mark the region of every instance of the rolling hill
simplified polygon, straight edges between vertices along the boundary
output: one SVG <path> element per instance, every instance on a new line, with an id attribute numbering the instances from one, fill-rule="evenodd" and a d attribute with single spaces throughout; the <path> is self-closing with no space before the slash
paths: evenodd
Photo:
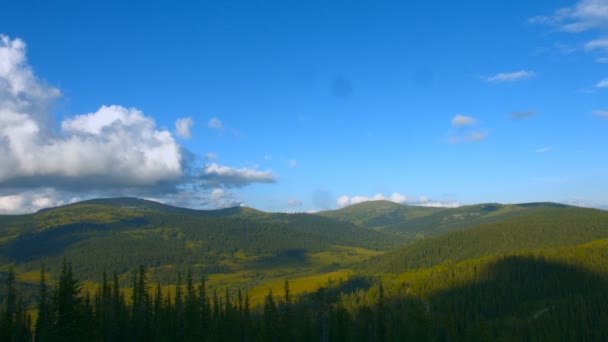
<path id="1" fill-rule="evenodd" d="M 13 264 L 25 272 L 39 269 L 41 264 L 59 265 L 63 256 L 73 261 L 75 270 L 88 279 L 97 278 L 102 270 L 124 273 L 143 265 L 150 268 L 153 276 L 160 278 L 171 268 L 183 269 L 194 264 L 197 273 L 230 273 L 243 269 L 256 269 L 280 265 L 292 267 L 296 265 L 307 266 L 311 254 L 330 251 L 338 246 L 368 250 L 384 250 L 395 247 L 404 242 L 389 234 L 366 229 L 349 223 L 309 214 L 273 214 L 242 207 L 214 210 L 196 210 L 173 207 L 150 201 L 131 198 L 98 199 L 42 210 L 35 214 L 6 216 L 0 216 L 0 263 L 4 265 Z"/>
<path id="2" fill-rule="evenodd" d="M 608 238 L 608 211 L 576 207 L 556 206 L 550 206 L 544 205 L 523 205 L 526 211 L 522 214 L 505 218 L 466 229 L 454 231 L 406 245 L 380 256 L 371 259 L 362 264 L 362 269 L 372 272 L 385 272 L 398 273 L 417 268 L 429 267 L 440 264 L 446 260 L 459 261 L 490 255 L 497 255 L 548 248 L 576 245 L 600 239 Z"/>

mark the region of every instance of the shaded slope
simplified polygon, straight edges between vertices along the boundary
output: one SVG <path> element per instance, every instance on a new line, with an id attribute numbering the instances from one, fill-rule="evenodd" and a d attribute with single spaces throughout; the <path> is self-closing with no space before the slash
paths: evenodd
<path id="1" fill-rule="evenodd" d="M 281 256 L 303 253 L 316 253 L 328 250 L 334 245 L 361 247 L 369 249 L 384 249 L 396 246 L 400 241 L 385 233 L 373 231 L 348 223 L 308 214 L 272 214 L 241 207 L 212 211 L 201 211 L 172 207 L 149 201 L 127 198 L 93 200 L 41 211 L 35 214 L 0 217 L 0 260 L 3 264 L 16 263 L 26 269 L 37 269 L 41 263 L 60 265 L 63 255 L 74 261 L 75 268 L 85 276 L 95 276 L 105 269 L 117 269 L 123 272 L 141 265 L 155 267 L 195 265 L 206 272 L 230 272 L 230 262 L 239 259 L 282 260 Z"/>

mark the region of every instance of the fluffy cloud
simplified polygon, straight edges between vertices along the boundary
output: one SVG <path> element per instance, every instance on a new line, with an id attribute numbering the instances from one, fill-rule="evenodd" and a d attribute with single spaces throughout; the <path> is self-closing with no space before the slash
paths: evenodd
<path id="1" fill-rule="evenodd" d="M 471 125 L 475 123 L 476 119 L 472 117 L 458 114 L 459 115 L 454 116 L 451 121 L 452 126 L 457 127 L 462 127 Z"/>
<path id="2" fill-rule="evenodd" d="M 520 71 L 500 73 L 490 76 L 483 77 L 481 78 L 487 82 L 494 83 L 514 82 L 534 77 L 535 73 L 531 71 L 521 70 Z"/>
<path id="3" fill-rule="evenodd" d="M 192 118 L 188 117 L 186 118 L 180 118 L 175 121 L 176 132 L 178 136 L 182 138 L 187 139 L 191 138 L 191 129 L 193 125 L 193 121 Z"/>
<path id="4" fill-rule="evenodd" d="M 197 157 L 179 146 L 170 131 L 157 127 L 153 119 L 137 109 L 115 105 L 103 106 L 93 112 L 74 116 L 57 123 L 53 118 L 51 109 L 61 92 L 37 78 L 27 62 L 25 43 L 19 39 L 12 39 L 0 35 L 0 211 L 7 212 L 36 209 L 40 207 L 63 203 L 75 196 L 131 196 L 175 198 L 190 196 L 181 194 L 185 185 L 199 189 L 240 187 L 256 182 L 269 183 L 275 180 L 271 172 L 232 168 L 215 164 L 200 167 L 195 166 Z M 192 122 L 190 118 L 176 120 L 176 129 L 178 136 L 189 137 Z M 214 203 L 212 194 L 207 194 L 210 203 Z M 43 193 L 46 198 L 33 194 L 37 192 Z M 233 203 L 225 199 L 224 204 Z"/>
<path id="5" fill-rule="evenodd" d="M 422 206 L 437 207 L 458 207 L 460 203 L 454 202 L 449 202 L 433 201 L 426 196 L 414 197 L 410 197 L 397 193 L 393 193 L 389 196 L 385 196 L 384 194 L 379 193 L 371 197 L 357 195 L 352 197 L 345 195 L 338 198 L 336 202 L 339 207 L 344 207 L 369 201 L 378 201 L 383 200 L 401 204 L 405 204 Z"/>
<path id="6" fill-rule="evenodd" d="M 208 127 L 220 130 L 224 128 L 223 124 L 218 118 L 214 117 L 208 121 Z"/>
<path id="7" fill-rule="evenodd" d="M 38 189 L 34 191 L 27 191 L 16 194 L 0 196 L 0 214 L 13 214 L 34 212 L 44 208 L 52 207 L 72 203 L 81 199 L 78 197 L 68 197 L 50 188 L 45 189 Z"/>
<path id="8" fill-rule="evenodd" d="M 219 165 L 216 163 L 211 163 L 203 168 L 199 178 L 208 184 L 213 185 L 229 187 L 242 187 L 254 183 L 272 183 L 276 182 L 276 178 L 271 171 L 260 171 L 250 168 L 235 168 Z"/>

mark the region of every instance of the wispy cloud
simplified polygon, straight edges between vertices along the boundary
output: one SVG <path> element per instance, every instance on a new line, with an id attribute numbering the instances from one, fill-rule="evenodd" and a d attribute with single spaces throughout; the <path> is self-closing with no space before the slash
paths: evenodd
<path id="1" fill-rule="evenodd" d="M 454 144 L 467 143 L 471 143 L 484 141 L 488 137 L 488 133 L 487 132 L 477 131 L 472 131 L 474 132 L 469 132 L 465 134 L 457 135 L 459 136 L 454 136 L 449 139 L 449 143 Z"/>
<path id="2" fill-rule="evenodd" d="M 288 166 L 293 169 L 293 168 L 297 168 L 298 164 L 298 161 L 294 159 L 288 161 Z"/>
<path id="3" fill-rule="evenodd" d="M 208 122 L 208 127 L 220 130 L 224 128 L 224 126 L 222 122 L 216 117 L 212 117 Z"/>
<path id="4" fill-rule="evenodd" d="M 595 86 L 597 88 L 608 88 L 608 78 L 607 78 L 605 79 L 604 79 L 598 82 Z"/>
<path id="5" fill-rule="evenodd" d="M 479 142 L 487 139 L 488 133 L 476 127 L 478 120 L 473 117 L 459 114 L 452 118 L 451 123 L 452 127 L 456 127 L 455 128 L 452 133 L 452 135 L 448 140 L 450 144 L 455 144 L 471 142 Z"/>
<path id="6" fill-rule="evenodd" d="M 549 147 L 542 147 L 544 148 L 540 148 L 535 151 L 538 153 L 544 153 L 548 152 L 553 148 Z"/>
<path id="7" fill-rule="evenodd" d="M 593 29 L 604 28 L 608 27 L 608 1 L 604 0 L 581 0 L 572 6 L 561 8 L 555 11 L 552 15 L 536 16 L 529 19 L 528 22 L 535 24 L 535 23 L 546 24 L 556 27 L 560 30 L 568 32 L 581 32 Z"/>
<path id="8" fill-rule="evenodd" d="M 291 207 L 301 206 L 303 203 L 301 201 L 294 199 L 290 199 L 287 201 L 287 205 Z"/>
<path id="9" fill-rule="evenodd" d="M 188 117 L 186 118 L 180 118 L 175 121 L 176 132 L 178 136 L 182 138 L 187 139 L 191 138 L 191 129 L 193 125 L 193 121 L 192 118 Z"/>
<path id="10" fill-rule="evenodd" d="M 527 110 L 529 111 L 523 111 L 513 112 L 509 114 L 509 117 L 515 119 L 523 119 L 531 117 L 536 115 L 536 111 L 532 110 Z"/>
<path id="11" fill-rule="evenodd" d="M 608 39 L 598 39 L 587 42 L 584 47 L 585 51 L 604 50 L 608 51 Z"/>
<path id="12" fill-rule="evenodd" d="M 483 80 L 490 83 L 497 83 L 514 82 L 523 80 L 531 78 L 536 75 L 534 71 L 518 70 L 520 71 L 508 72 L 504 72 L 489 76 L 482 77 Z"/>
<path id="13" fill-rule="evenodd" d="M 477 121 L 474 117 L 458 114 L 453 117 L 451 121 L 452 126 L 457 127 L 461 127 L 473 125 Z"/>
<path id="14" fill-rule="evenodd" d="M 219 165 L 216 163 L 212 163 L 204 167 L 199 177 L 210 185 L 222 186 L 230 188 L 247 186 L 253 183 L 272 183 L 276 182 L 276 177 L 270 170 L 260 171 L 250 168 L 235 168 Z"/>
<path id="15" fill-rule="evenodd" d="M 557 9 L 553 14 L 537 16 L 529 19 L 528 22 L 534 24 L 545 24 L 564 32 L 577 33 L 594 30 L 606 33 L 608 26 L 608 0 L 581 0 L 572 6 Z M 584 46 L 585 51 L 590 52 L 598 50 L 603 53 L 608 53 L 608 38 L 600 38 L 587 42 Z M 605 55 L 595 60 L 601 63 L 606 63 Z"/>
<path id="16" fill-rule="evenodd" d="M 594 110 L 592 113 L 596 116 L 601 117 L 608 118 L 608 110 Z"/>
<path id="17" fill-rule="evenodd" d="M 378 201 L 383 200 L 401 204 L 435 207 L 458 207 L 460 204 L 454 201 L 445 202 L 441 201 L 434 201 L 425 196 L 415 197 L 410 197 L 397 193 L 393 193 L 387 197 L 383 194 L 379 193 L 371 197 L 358 195 L 359 196 L 353 196 L 343 195 L 336 200 L 336 204 L 340 207 L 344 207 L 370 201 Z"/>

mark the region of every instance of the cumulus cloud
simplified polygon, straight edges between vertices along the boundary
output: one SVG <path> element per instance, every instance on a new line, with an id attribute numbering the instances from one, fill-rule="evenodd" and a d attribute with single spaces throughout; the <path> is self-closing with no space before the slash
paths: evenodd
<path id="1" fill-rule="evenodd" d="M 58 206 L 75 202 L 81 199 L 78 197 L 66 197 L 65 194 L 62 194 L 51 188 L 44 189 L 40 189 L 21 192 L 17 194 L 5 195 L 0 195 L 0 214 L 17 214 L 33 212 L 46 208 Z"/>
<path id="2" fill-rule="evenodd" d="M 234 168 L 226 166 L 221 166 L 216 163 L 212 163 L 205 166 L 199 176 L 200 179 L 211 185 L 219 185 L 227 187 L 241 187 L 255 183 L 272 183 L 276 182 L 276 178 L 272 172 L 268 170 L 264 171 L 260 171 L 250 168 Z"/>
<path id="3" fill-rule="evenodd" d="M 514 112 L 510 113 L 509 116 L 510 118 L 515 119 L 523 119 L 531 117 L 536 115 L 536 111 L 532 110 L 527 110 L 529 111 Z"/>
<path id="4" fill-rule="evenodd" d="M 186 118 L 180 118 L 175 121 L 175 126 L 177 135 L 182 138 L 186 139 L 190 139 L 191 137 L 191 129 L 193 125 L 193 121 L 192 118 L 188 117 Z"/>
<path id="5" fill-rule="evenodd" d="M 519 70 L 521 71 L 507 72 L 500 73 L 490 76 L 481 77 L 487 82 L 494 83 L 498 83 L 513 82 L 531 78 L 536 75 L 533 71 Z"/>
<path id="6" fill-rule="evenodd" d="M 208 127 L 220 130 L 224 128 L 223 123 L 216 117 L 212 117 L 208 122 Z"/>
<path id="7" fill-rule="evenodd" d="M 460 127 L 467 126 L 474 124 L 476 121 L 476 119 L 472 117 L 459 114 L 455 116 L 454 116 L 451 121 L 452 126 L 456 127 Z"/>
<path id="8" fill-rule="evenodd" d="M 410 197 L 397 193 L 393 193 L 387 197 L 384 194 L 378 193 L 371 197 L 358 195 L 354 196 L 343 195 L 336 200 L 337 205 L 340 207 L 344 207 L 370 201 L 390 201 L 395 203 L 413 205 L 435 207 L 458 207 L 460 203 L 452 201 L 450 202 L 434 201 L 425 196 L 415 197 Z"/>
<path id="9" fill-rule="evenodd" d="M 301 201 L 294 199 L 290 199 L 287 201 L 287 205 L 291 207 L 301 206 L 303 203 Z"/>
<path id="10" fill-rule="evenodd" d="M 178 196 L 186 184 L 202 189 L 222 187 L 238 187 L 257 182 L 267 183 L 275 180 L 271 172 L 232 168 L 215 164 L 198 168 L 195 164 L 197 157 L 180 146 L 169 131 L 158 127 L 152 118 L 135 108 L 126 108 L 118 105 L 102 106 L 94 112 L 72 116 L 60 122 L 54 121 L 51 109 L 62 93 L 35 76 L 26 59 L 26 45 L 22 40 L 0 35 L 0 195 L 1 199 L 0 210 L 7 211 L 31 210 L 40 207 L 65 202 L 68 194 L 123 195 L 150 196 Z M 192 123 L 190 118 L 176 120 L 176 133 L 184 137 L 189 136 Z M 48 200 L 29 193 L 51 188 L 56 194 Z"/>

